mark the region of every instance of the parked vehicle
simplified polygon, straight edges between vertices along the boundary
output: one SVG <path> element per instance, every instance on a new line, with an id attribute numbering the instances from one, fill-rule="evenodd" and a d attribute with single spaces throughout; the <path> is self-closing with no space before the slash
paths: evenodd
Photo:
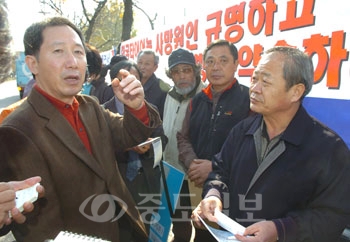
<path id="1" fill-rule="evenodd" d="M 23 98 L 23 94 L 25 87 L 32 78 L 32 74 L 27 66 L 25 62 L 25 57 L 24 52 L 19 52 L 18 56 L 16 60 L 16 78 L 17 86 L 21 100 Z"/>

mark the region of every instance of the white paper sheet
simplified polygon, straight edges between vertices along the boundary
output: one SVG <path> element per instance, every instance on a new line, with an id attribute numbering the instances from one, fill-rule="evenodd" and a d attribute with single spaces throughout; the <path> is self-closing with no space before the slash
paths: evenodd
<path id="1" fill-rule="evenodd" d="M 214 228 L 210 226 L 199 216 L 198 216 L 202 223 L 204 225 L 217 241 L 222 242 L 234 242 L 239 241 L 235 238 L 234 234 L 243 234 L 245 230 L 245 227 L 236 222 L 230 218 L 220 211 L 216 209 L 214 213 L 214 215 L 217 219 L 217 223 L 223 228 L 227 230 L 221 230 Z"/>

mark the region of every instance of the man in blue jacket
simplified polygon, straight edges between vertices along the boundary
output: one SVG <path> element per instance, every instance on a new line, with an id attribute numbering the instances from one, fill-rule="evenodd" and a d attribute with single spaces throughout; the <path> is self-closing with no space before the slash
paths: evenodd
<path id="1" fill-rule="evenodd" d="M 350 151 L 344 142 L 335 132 L 308 115 L 302 104 L 303 99 L 310 91 L 314 81 L 312 60 L 301 51 L 291 47 L 274 47 L 264 53 L 252 77 L 250 88 L 250 108 L 258 114 L 244 120 L 233 128 L 221 151 L 213 160 L 213 170 L 206 181 L 203 191 L 204 198 L 193 214 L 193 219 L 199 224 L 197 214 L 214 222 L 214 209 L 228 210 L 228 215 L 246 227 L 244 234 L 235 236 L 240 241 L 315 241 L 322 242 L 337 241 L 350 219 L 350 196 L 348 191 L 350 186 Z"/>

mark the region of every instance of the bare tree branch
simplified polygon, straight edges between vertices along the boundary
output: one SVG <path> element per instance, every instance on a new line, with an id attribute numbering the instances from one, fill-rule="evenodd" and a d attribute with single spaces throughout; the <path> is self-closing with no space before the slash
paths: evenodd
<path id="1" fill-rule="evenodd" d="M 46 5 L 50 7 L 53 11 L 61 16 L 63 15 L 63 13 L 61 7 L 61 1 L 59 1 L 59 6 L 57 6 L 56 1 L 52 0 L 40 0 L 40 4 Z M 42 10 L 39 12 L 45 15 L 48 13 Z"/>
<path id="2" fill-rule="evenodd" d="M 154 30 L 154 23 L 157 17 L 157 12 L 155 15 L 153 19 L 151 19 L 149 15 L 141 8 L 135 3 L 133 5 L 138 9 L 143 12 L 148 19 L 149 22 L 151 26 L 151 29 Z"/>
<path id="3" fill-rule="evenodd" d="M 86 42 L 90 43 L 91 41 L 96 47 L 101 46 L 101 48 L 107 48 L 108 45 L 115 45 L 122 41 L 130 39 L 133 32 L 132 27 L 134 20 L 134 12 L 133 8 L 134 6 L 143 13 L 147 17 L 153 31 L 154 28 L 154 23 L 157 17 L 156 13 L 153 19 L 142 9 L 138 6 L 139 0 L 123 0 L 124 6 L 124 11 L 122 16 L 121 14 L 122 4 L 115 0 L 80 0 L 81 8 L 79 11 L 65 11 L 63 6 L 65 6 L 66 0 L 39 0 L 41 7 L 41 13 L 45 15 L 52 13 L 59 14 L 60 16 L 64 16 L 72 20 L 74 24 L 78 26 L 83 31 Z M 117 14 L 116 16 L 111 15 L 111 9 Z M 111 3 L 108 8 L 107 3 Z M 121 15 L 122 17 L 122 21 L 120 21 Z M 91 2 L 94 7 L 91 7 Z"/>
<path id="4" fill-rule="evenodd" d="M 96 20 L 98 16 L 106 4 L 108 0 L 98 1 L 94 1 L 99 4 L 98 5 L 94 13 L 90 19 L 90 17 L 86 10 L 84 3 L 84 0 L 81 0 L 81 2 L 83 9 L 84 14 L 89 24 L 88 28 L 85 33 L 86 42 L 89 42 L 93 32 L 95 26 Z"/>

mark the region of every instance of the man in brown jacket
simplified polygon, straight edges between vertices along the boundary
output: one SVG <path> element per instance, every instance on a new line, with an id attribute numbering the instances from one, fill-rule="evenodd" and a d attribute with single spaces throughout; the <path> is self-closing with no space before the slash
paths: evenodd
<path id="1" fill-rule="evenodd" d="M 84 81 L 86 70 L 86 60 L 84 40 L 79 29 L 66 19 L 57 17 L 31 25 L 26 31 L 24 39 L 26 62 L 37 83 L 25 102 L 4 120 L 0 128 L 0 181 L 20 180 L 39 175 L 42 179 L 41 183 L 45 188 L 45 196 L 37 201 L 33 212 L 29 213 L 25 224 L 13 224 L 12 231 L 17 241 L 41 241 L 54 238 L 62 230 L 89 235 L 112 241 L 147 241 L 147 235 L 139 213 L 120 175 L 115 159 L 115 151 L 122 150 L 135 145 L 147 139 L 155 127 L 161 124 L 159 115 L 144 99 L 144 93 L 140 81 L 125 71 L 122 80 L 116 79 L 112 82 L 115 95 L 125 104 L 124 117 L 105 110 L 91 97 L 78 94 Z"/>

